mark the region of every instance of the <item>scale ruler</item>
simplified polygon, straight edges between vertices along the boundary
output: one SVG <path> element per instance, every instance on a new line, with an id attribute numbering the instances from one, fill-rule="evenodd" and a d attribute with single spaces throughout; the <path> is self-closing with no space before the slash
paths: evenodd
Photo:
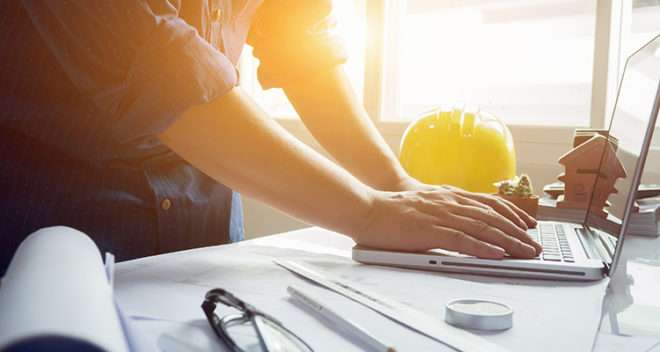
<path id="1" fill-rule="evenodd" d="M 386 317 L 419 333 L 458 351 L 481 351 L 504 352 L 506 349 L 470 332 L 452 326 L 439 319 L 435 319 L 430 316 L 382 295 L 361 288 L 357 289 L 326 273 L 323 274 L 297 261 L 285 260 L 274 260 L 274 263 L 292 272 L 365 306 Z"/>

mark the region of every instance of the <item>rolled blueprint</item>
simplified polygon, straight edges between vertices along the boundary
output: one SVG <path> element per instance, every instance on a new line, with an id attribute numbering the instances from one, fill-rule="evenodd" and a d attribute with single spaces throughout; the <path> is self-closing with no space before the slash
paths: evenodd
<path id="1" fill-rule="evenodd" d="M 128 348 L 98 248 L 91 239 L 82 232 L 66 227 L 59 226 L 42 229 L 30 235 L 21 243 L 12 260 L 0 287 L 0 350 L 52 351 L 57 350 L 82 351 L 127 351 Z"/>

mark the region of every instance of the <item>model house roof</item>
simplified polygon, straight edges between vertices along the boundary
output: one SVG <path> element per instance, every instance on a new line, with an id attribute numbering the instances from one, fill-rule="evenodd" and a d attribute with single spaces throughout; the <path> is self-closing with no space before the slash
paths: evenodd
<path id="1" fill-rule="evenodd" d="M 604 137 L 600 135 L 596 135 L 587 141 L 574 148 L 559 158 L 559 163 L 565 166 L 587 170 L 598 170 L 600 165 L 603 149 L 605 147 L 605 155 L 603 158 L 603 170 L 606 175 L 613 178 L 624 177 L 627 175 L 624 167 L 618 158 L 614 149 L 610 142 Z"/>

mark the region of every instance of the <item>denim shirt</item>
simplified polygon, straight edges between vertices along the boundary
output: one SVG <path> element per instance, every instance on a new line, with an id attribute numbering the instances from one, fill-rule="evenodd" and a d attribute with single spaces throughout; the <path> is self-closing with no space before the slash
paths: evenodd
<path id="1" fill-rule="evenodd" d="M 344 62 L 345 54 L 341 43 L 333 33 L 335 24 L 331 12 L 331 0 L 202 0 L 180 1 L 152 0 L 77 1 L 20 0 L 0 2 L 0 150 L 0 186 L 5 194 L 0 200 L 0 273 L 23 237 L 40 227 L 52 225 L 68 225 L 87 232 L 103 250 L 111 250 L 121 259 L 234 241 L 242 238 L 242 215 L 238 196 L 173 153 L 155 137 L 189 107 L 216 99 L 238 84 L 237 63 L 245 42 L 254 47 L 254 54 L 261 62 L 258 75 L 263 86 L 269 88 L 297 82 L 302 77 Z"/>

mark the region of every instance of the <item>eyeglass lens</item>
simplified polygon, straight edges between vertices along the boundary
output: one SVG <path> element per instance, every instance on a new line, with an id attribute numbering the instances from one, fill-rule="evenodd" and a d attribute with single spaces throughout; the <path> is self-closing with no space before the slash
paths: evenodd
<path id="1" fill-rule="evenodd" d="M 224 320 L 224 329 L 226 333 L 236 344 L 242 351 L 249 352 L 311 352 L 311 349 L 297 337 L 278 324 L 268 319 L 261 316 L 255 316 L 253 321 L 239 316 L 236 316 L 229 320 Z"/>

